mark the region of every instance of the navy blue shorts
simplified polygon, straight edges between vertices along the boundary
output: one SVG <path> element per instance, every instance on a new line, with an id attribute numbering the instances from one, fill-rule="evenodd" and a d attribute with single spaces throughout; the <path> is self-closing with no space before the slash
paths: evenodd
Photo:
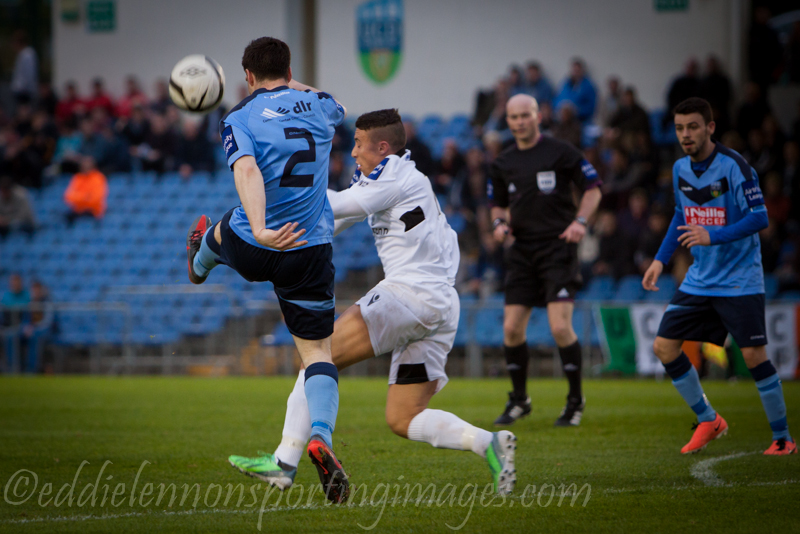
<path id="1" fill-rule="evenodd" d="M 658 336 L 669 339 L 708 342 L 722 346 L 729 332 L 740 348 L 767 345 L 765 317 L 765 294 L 756 294 L 733 297 L 722 297 L 691 295 L 678 290 L 670 302 L 659 326 Z"/>
<path id="2" fill-rule="evenodd" d="M 220 221 L 221 239 L 221 252 L 217 262 L 229 266 L 250 282 L 272 282 L 287 326 L 290 332 L 299 338 L 311 340 L 323 339 L 332 335 L 335 315 L 334 298 L 334 280 L 335 270 L 332 261 L 332 244 L 318 245 L 300 249 L 280 252 L 254 246 L 240 238 L 229 226 L 232 209 Z"/>

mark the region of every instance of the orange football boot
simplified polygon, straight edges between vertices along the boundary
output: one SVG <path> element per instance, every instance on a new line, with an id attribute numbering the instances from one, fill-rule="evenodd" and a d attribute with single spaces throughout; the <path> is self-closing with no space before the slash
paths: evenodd
<path id="1" fill-rule="evenodd" d="M 722 436 L 727 434 L 728 426 L 726 421 L 717 413 L 714 421 L 708 422 L 703 422 L 695 423 L 693 427 L 694 433 L 691 439 L 681 450 L 682 454 L 696 453 L 704 449 L 709 442 Z"/>
<path id="2" fill-rule="evenodd" d="M 772 445 L 762 454 L 766 455 L 788 455 L 797 453 L 797 446 L 795 441 L 791 439 L 783 438 L 773 441 Z"/>

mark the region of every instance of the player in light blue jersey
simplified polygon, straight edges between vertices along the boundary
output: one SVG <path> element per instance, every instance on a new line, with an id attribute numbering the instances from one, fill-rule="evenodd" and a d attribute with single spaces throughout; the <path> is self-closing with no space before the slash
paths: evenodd
<path id="1" fill-rule="evenodd" d="M 291 54 L 288 46 L 280 40 L 263 36 L 246 46 L 242 61 L 250 94 L 223 118 L 220 125 L 222 142 L 241 202 L 213 226 L 207 215 L 201 215 L 193 224 L 187 237 L 189 280 L 196 284 L 203 283 L 217 264 L 227 264 L 250 282 L 269 281 L 273 283 L 287 326 L 293 336 L 305 368 L 305 389 L 313 433 L 307 451 L 318 472 L 326 495 L 332 502 L 345 502 L 349 494 L 348 479 L 332 449 L 332 436 L 338 411 L 338 373 L 331 356 L 331 338 L 334 320 L 334 268 L 332 262 L 333 213 L 326 197 L 329 157 L 334 130 L 344 119 L 346 110 L 329 95 L 293 80 L 290 64 Z M 264 468 L 265 459 L 230 456 L 229 463 L 246 474 L 258 477 Z"/>
<path id="2" fill-rule="evenodd" d="M 728 423 L 713 410 L 704 393 L 697 373 L 681 347 L 684 340 L 701 341 L 722 345 L 729 333 L 733 336 L 756 383 L 773 435 L 773 443 L 763 454 L 783 455 L 797 453 L 797 447 L 789 432 L 781 382 L 773 365 L 767 358 L 764 283 L 758 232 L 768 226 L 768 218 L 756 173 L 739 154 L 711 140 L 715 127 L 709 102 L 699 98 L 689 98 L 675 108 L 675 126 L 678 139 L 687 156 L 674 163 L 673 174 L 676 207 L 672 223 L 655 259 L 644 275 L 643 287 L 656 292 L 658 277 L 678 246 L 688 247 L 695 259 L 683 282 L 671 301 L 663 317 L 654 345 L 654 352 L 664 365 L 676 388 L 698 417 L 691 440 L 680 451 L 685 454 L 701 451 L 711 441 L 727 433 Z"/>

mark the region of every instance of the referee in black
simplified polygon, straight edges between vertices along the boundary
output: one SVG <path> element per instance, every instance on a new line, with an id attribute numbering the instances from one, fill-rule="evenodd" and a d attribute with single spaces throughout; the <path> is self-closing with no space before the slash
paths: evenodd
<path id="1" fill-rule="evenodd" d="M 576 245 L 585 235 L 587 220 L 596 210 L 601 198 L 599 177 L 593 167 L 573 145 L 542 135 L 539 129 L 540 117 L 536 100 L 528 95 L 521 94 L 510 98 L 506 108 L 508 124 L 516 143 L 501 152 L 491 166 L 488 196 L 491 202 L 495 239 L 502 243 L 511 234 L 514 238 L 506 259 L 505 301 L 503 330 L 505 358 L 513 387 L 504 411 L 494 423 L 499 426 L 508 425 L 531 412 L 531 401 L 526 390 L 528 355 L 526 329 L 533 307 L 546 307 L 551 332 L 559 349 L 563 370 L 569 382 L 569 391 L 565 408 L 555 422 L 556 426 L 578 426 L 586 403 L 581 390 L 581 349 L 572 325 L 573 300 L 582 283 Z M 580 205 L 575 209 L 574 189 L 581 194 Z"/>

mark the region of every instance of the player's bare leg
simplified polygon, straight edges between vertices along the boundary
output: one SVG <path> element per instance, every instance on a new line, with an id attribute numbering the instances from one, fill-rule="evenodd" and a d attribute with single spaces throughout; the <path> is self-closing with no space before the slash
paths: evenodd
<path id="1" fill-rule="evenodd" d="M 687 403 L 697 415 L 698 421 L 693 427 L 694 432 L 692 438 L 681 450 L 681 454 L 696 453 L 705 448 L 709 442 L 726 434 L 728 427 L 727 423 L 719 414 L 714 411 L 704 393 L 697 372 L 681 348 L 684 341 L 664 338 L 657 335 L 653 347 L 654 352 L 664 366 L 667 373 L 672 379 L 673 384 Z"/>
<path id="2" fill-rule="evenodd" d="M 579 426 L 585 406 L 585 399 L 582 394 L 581 383 L 582 353 L 578 339 L 572 325 L 572 319 L 574 308 L 574 303 L 567 301 L 548 302 L 547 312 L 551 333 L 557 345 L 564 373 L 569 383 L 569 390 L 566 404 L 555 424 L 557 426 Z"/>
<path id="3" fill-rule="evenodd" d="M 788 430 L 787 413 L 781 382 L 773 365 L 767 358 L 766 345 L 752 347 L 742 347 L 742 356 L 756 383 L 767 418 L 773 433 L 773 443 L 763 454 L 768 455 L 785 455 L 797 453 L 797 444 L 791 437 Z"/>
<path id="4" fill-rule="evenodd" d="M 528 365 L 528 351 L 526 339 L 526 328 L 532 312 L 532 307 L 516 304 L 509 304 L 504 307 L 504 320 L 503 324 L 504 344 L 504 350 L 507 367 L 512 383 L 513 392 L 509 392 L 509 398 L 503 413 L 493 422 L 497 426 L 506 426 L 512 424 L 518 419 L 526 416 L 531 413 L 531 403 L 526 389 Z"/>

